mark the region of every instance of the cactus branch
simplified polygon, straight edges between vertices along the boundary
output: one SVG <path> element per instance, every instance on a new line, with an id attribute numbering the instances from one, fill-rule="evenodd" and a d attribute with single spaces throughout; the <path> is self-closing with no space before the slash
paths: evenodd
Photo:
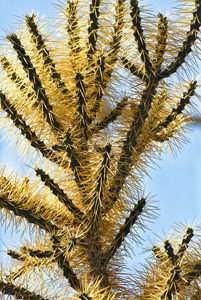
<path id="1" fill-rule="evenodd" d="M 144 207 L 146 203 L 146 199 L 145 198 L 141 198 L 138 202 L 134 207 L 134 208 L 131 212 L 128 218 L 126 218 L 124 225 L 121 227 L 118 233 L 115 238 L 106 252 L 103 256 L 103 263 L 105 263 L 107 264 L 108 262 L 114 255 L 118 249 L 122 244 L 125 239 L 125 238 L 129 233 L 131 229 L 131 227 L 135 224 L 143 210 Z"/>
<path id="2" fill-rule="evenodd" d="M 176 119 L 178 115 L 182 114 L 183 112 L 186 107 L 190 102 L 191 97 L 195 94 L 195 90 L 197 86 L 197 81 L 194 80 L 189 83 L 189 86 L 186 93 L 185 91 L 183 94 L 183 96 L 180 100 L 176 108 L 173 108 L 171 113 L 166 117 L 164 121 L 160 123 L 157 127 L 153 128 L 153 132 L 158 132 L 163 129 L 167 128 L 170 123 Z"/>
<path id="3" fill-rule="evenodd" d="M 61 76 L 57 71 L 54 63 L 51 57 L 50 56 L 49 50 L 46 47 L 43 39 L 41 34 L 40 34 L 36 23 L 35 22 L 36 15 L 34 14 L 33 14 L 30 16 L 26 15 L 25 18 L 26 24 L 31 35 L 32 39 L 32 40 L 36 45 L 37 50 L 41 53 L 44 61 L 44 65 L 47 65 L 52 79 L 56 84 L 59 89 L 61 89 L 62 93 L 65 94 L 68 92 L 64 82 L 62 81 Z"/>
<path id="4" fill-rule="evenodd" d="M 83 167 L 80 162 L 80 156 L 78 152 L 76 150 L 71 139 L 71 134 L 68 132 L 66 132 L 64 139 L 64 143 L 66 146 L 66 150 L 67 154 L 70 159 L 70 164 L 71 168 L 74 173 L 76 182 L 81 192 L 82 192 L 85 186 L 85 179 L 82 175 Z"/>
<path id="5" fill-rule="evenodd" d="M 110 61 L 110 67 L 107 71 L 106 73 L 109 79 L 110 78 L 111 78 L 113 70 L 113 67 L 115 63 L 117 60 L 117 54 L 119 50 L 122 36 L 123 20 L 124 14 L 124 10 L 125 0 L 119 0 L 116 5 L 116 13 L 115 17 L 114 30 L 112 36 L 112 41 L 110 44 L 110 49 L 108 55 L 108 57 Z"/>
<path id="6" fill-rule="evenodd" d="M 12 34 L 9 36 L 7 36 L 7 38 L 12 44 L 14 49 L 17 53 L 19 59 L 24 69 L 27 74 L 28 78 L 33 85 L 33 90 L 35 91 L 38 103 L 39 104 L 41 105 L 44 116 L 49 124 L 52 128 L 54 132 L 58 132 L 62 130 L 62 125 L 56 121 L 54 114 L 52 110 L 52 107 L 48 100 L 45 90 L 42 86 L 42 84 L 37 73 L 36 74 L 36 70 L 33 65 L 30 58 L 26 53 L 19 39 L 16 34 Z"/>
<path id="7" fill-rule="evenodd" d="M 183 237 L 181 244 L 180 243 L 178 251 L 176 255 L 177 263 L 179 263 L 182 259 L 183 256 L 185 252 L 188 247 L 188 243 L 189 244 L 191 240 L 194 235 L 193 230 L 192 228 L 188 227 L 186 231 L 186 233 Z"/>
<path id="8" fill-rule="evenodd" d="M 197 0 L 195 2 L 195 9 L 193 12 L 193 18 L 191 22 L 190 29 L 187 33 L 187 37 L 183 43 L 182 47 L 177 56 L 178 57 L 175 57 L 173 62 L 164 70 L 160 72 L 159 73 L 159 77 L 162 78 L 166 78 L 177 71 L 177 70 L 185 61 L 185 59 L 192 50 L 192 47 L 197 38 L 197 34 L 199 30 L 201 23 L 201 1 Z"/>
<path id="9" fill-rule="evenodd" d="M 9 77 L 11 81 L 13 81 L 16 85 L 21 91 L 25 91 L 26 89 L 26 84 L 24 83 L 22 78 L 18 75 L 17 74 L 8 60 L 5 56 L 1 59 L 1 63 L 3 68 L 7 73 L 8 78 Z M 34 93 L 28 93 L 27 97 L 30 98 L 33 94 Z"/>
<path id="10" fill-rule="evenodd" d="M 43 181 L 45 185 L 49 187 L 53 194 L 58 197 L 58 200 L 62 202 L 69 210 L 74 216 L 82 219 L 84 215 L 73 203 L 71 199 L 69 199 L 67 195 L 65 193 L 59 186 L 58 184 L 53 181 L 47 173 L 46 173 L 41 169 L 38 168 L 35 170 L 37 175 L 40 176 L 41 180 Z"/>
<path id="11" fill-rule="evenodd" d="M 0 289 L 2 293 L 2 294 L 11 295 L 17 297 L 17 299 L 30 300 L 48 300 L 48 298 L 44 298 L 40 296 L 40 295 L 33 292 L 34 291 L 29 291 L 29 290 L 22 287 L 21 286 L 19 287 L 11 283 L 5 282 L 2 280 L 0 280 Z"/>
<path id="12" fill-rule="evenodd" d="M 168 256 L 169 259 L 172 264 L 175 265 L 176 261 L 176 257 L 174 253 L 174 250 L 171 244 L 167 239 L 164 243 L 164 247 Z"/>
<path id="13" fill-rule="evenodd" d="M 141 24 L 140 10 L 138 5 L 138 1 L 136 0 L 131 0 L 130 3 L 131 7 L 131 11 L 130 16 L 131 14 L 132 24 L 133 34 L 137 43 L 138 49 L 141 59 L 144 64 L 145 70 L 146 72 L 144 73 L 148 75 L 148 76 L 153 72 L 153 68 L 149 55 L 146 45 L 145 38 L 143 34 L 143 30 Z"/>
<path id="14" fill-rule="evenodd" d="M 101 217 L 101 210 L 104 204 L 103 202 L 104 192 L 105 187 L 107 178 L 107 173 L 109 168 L 110 158 L 111 145 L 109 144 L 107 145 L 106 145 L 102 151 L 103 151 L 103 157 L 99 172 L 98 173 L 97 185 L 95 190 L 95 194 L 93 198 L 92 215 L 91 219 L 92 221 L 92 231 L 96 232 L 98 230 Z"/>
<path id="15" fill-rule="evenodd" d="M 68 22 L 67 29 L 69 36 L 69 45 L 71 50 L 71 54 L 73 61 L 73 63 L 76 63 L 76 57 L 80 52 L 81 51 L 80 44 L 79 29 L 78 24 L 77 11 L 77 7 L 78 1 L 72 2 L 74 1 L 68 1 L 68 7 L 66 13 L 67 18 Z"/>
<path id="16" fill-rule="evenodd" d="M 26 139 L 30 142 L 31 146 L 35 148 L 36 150 L 40 151 L 43 156 L 56 163 L 59 163 L 59 158 L 55 157 L 54 152 L 50 149 L 47 148 L 43 141 L 42 141 L 37 137 L 35 133 L 31 128 L 23 119 L 21 115 L 17 113 L 17 111 L 14 107 L 9 101 L 4 94 L 0 91 L 1 105 L 4 110 L 7 114 L 12 120 L 15 126 L 20 130 L 22 135 L 26 137 Z"/>
<path id="17" fill-rule="evenodd" d="M 164 56 L 167 43 L 167 39 L 168 25 L 167 17 L 163 16 L 160 12 L 158 15 L 158 28 L 157 43 L 155 51 L 156 59 L 155 64 L 155 68 L 158 70 L 160 70 L 163 60 L 163 56 Z"/>
<path id="18" fill-rule="evenodd" d="M 95 118 L 98 111 L 100 107 L 101 101 L 103 95 L 103 91 L 105 87 L 105 82 L 103 76 L 105 69 L 105 57 L 102 55 L 101 54 L 97 61 L 96 72 L 95 83 L 96 83 L 94 95 L 91 96 L 94 96 L 95 94 L 95 102 L 92 109 L 91 110 L 92 117 L 91 121 Z"/>
<path id="19" fill-rule="evenodd" d="M 87 55 L 90 60 L 96 51 L 97 32 L 98 28 L 98 20 L 100 12 L 99 13 L 100 0 L 91 0 L 90 8 L 90 12 L 89 16 L 90 18 L 88 30 L 88 47 L 89 47 Z"/>
<path id="20" fill-rule="evenodd" d="M 8 199 L 9 198 L 5 196 L 7 195 L 4 195 L 0 196 L 0 207 L 8 210 L 13 212 L 16 216 L 19 216 L 25 218 L 29 223 L 37 225 L 42 229 L 45 229 L 47 232 L 52 233 L 59 230 L 59 228 L 55 225 L 41 217 L 40 215 L 35 212 L 33 213 L 32 209 L 23 208 L 20 203 L 17 203 L 16 201 Z"/>
<path id="21" fill-rule="evenodd" d="M 78 105 L 79 123 L 81 135 L 81 139 L 85 142 L 88 138 L 87 134 L 88 128 L 88 124 L 90 121 L 89 117 L 87 116 L 86 107 L 85 88 L 83 80 L 83 76 L 79 73 L 77 73 L 75 77 L 76 87 L 77 89 Z"/>

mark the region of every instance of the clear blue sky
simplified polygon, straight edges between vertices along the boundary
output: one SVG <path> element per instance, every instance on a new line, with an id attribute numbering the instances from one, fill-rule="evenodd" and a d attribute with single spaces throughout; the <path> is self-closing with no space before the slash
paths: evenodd
<path id="1" fill-rule="evenodd" d="M 155 167 L 155 170 L 150 169 L 150 173 L 151 179 L 146 177 L 145 184 L 145 194 L 151 193 L 157 201 L 157 205 L 160 209 L 159 214 L 159 218 L 155 220 L 155 223 L 149 226 L 151 231 L 145 233 L 153 239 L 154 234 L 158 234 L 162 238 L 166 232 L 167 236 L 175 222 L 184 222 L 188 221 L 191 225 L 194 219 L 199 222 L 201 218 L 201 127 L 197 126 L 192 126 L 192 132 L 188 136 L 190 144 L 184 145 L 176 159 L 169 154 L 161 156 L 163 160 L 157 162 L 159 167 Z M 5 0 L 1 2 L 0 19 L 0 37 L 5 36 L 5 29 L 11 31 L 18 27 L 18 22 L 25 14 L 35 12 L 40 13 L 40 15 L 46 14 L 48 20 L 55 11 L 52 5 L 52 1 L 48 0 Z M 1 150 L 0 157 L 0 161 L 12 167 L 16 167 L 17 172 L 23 172 L 23 170 L 17 163 L 16 154 L 12 151 L 12 147 L 5 149 L 9 145 L 2 142 L 0 146 Z M 144 3 L 153 3 L 157 10 L 164 12 L 169 12 L 174 5 L 174 1 L 166 1 L 148 0 Z M 9 245 L 8 239 L 5 245 Z M 4 133 L 0 133 L 2 138 Z"/>

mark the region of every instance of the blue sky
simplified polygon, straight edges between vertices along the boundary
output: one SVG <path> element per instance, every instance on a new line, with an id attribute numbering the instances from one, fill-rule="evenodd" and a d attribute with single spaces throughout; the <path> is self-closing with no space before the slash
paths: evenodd
<path id="1" fill-rule="evenodd" d="M 162 160 L 157 162 L 159 167 L 155 166 L 154 169 L 150 169 L 150 178 L 145 178 L 145 194 L 151 193 L 154 197 L 160 210 L 158 219 L 153 224 L 149 226 L 151 231 L 146 233 L 145 236 L 148 235 L 153 239 L 156 234 L 163 238 L 165 232 L 167 236 L 176 222 L 189 222 L 190 225 L 195 219 L 197 224 L 201 219 L 201 127 L 197 126 L 191 126 L 192 132 L 187 135 L 190 142 L 182 147 L 176 158 L 169 154 L 162 156 Z M 45 13 L 48 20 L 55 11 L 51 3 L 56 3 L 56 1 L 42 0 L 9 0 L 1 2 L 0 19 L 0 38 L 6 35 L 6 30 L 12 31 L 17 28 L 19 22 L 25 14 L 34 12 L 39 13 L 42 17 Z M 0 162 L 16 168 L 17 172 L 24 172 L 25 169 L 18 165 L 16 156 L 17 154 L 12 151 L 12 147 L 6 148 L 9 144 L 2 142 L 0 146 Z M 174 1 L 147 1 L 145 3 L 153 4 L 158 11 L 167 12 L 174 6 Z M 9 237 L 7 234 L 6 241 L 6 245 L 9 245 Z M 2 139 L 4 133 L 0 133 Z"/>

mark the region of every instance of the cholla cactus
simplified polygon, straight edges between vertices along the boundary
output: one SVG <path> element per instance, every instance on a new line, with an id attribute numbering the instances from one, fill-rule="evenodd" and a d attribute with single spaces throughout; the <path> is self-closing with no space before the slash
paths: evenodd
<path id="1" fill-rule="evenodd" d="M 190 81 L 195 66 L 194 60 L 198 53 L 197 43 L 201 18 L 201 0 L 182 1 L 170 20 L 160 12 L 156 18 L 135 0 L 83 1 L 73 0 L 58 6 L 60 15 L 55 23 L 53 33 L 46 31 L 44 24 L 35 15 L 25 16 L 25 22 L 20 30 L 7 36 L 7 42 L 1 54 L 1 92 L 2 126 L 9 126 L 9 132 L 17 128 L 14 135 L 24 154 L 32 153 L 28 163 L 35 172 L 32 176 L 21 178 L 1 170 L 0 193 L 1 221 L 17 230 L 24 230 L 25 238 L 30 231 L 30 238 L 25 239 L 17 250 L 8 250 L 7 255 L 11 257 L 10 266 L 2 266 L 0 285 L 3 300 L 13 295 L 15 299 L 158 299 L 200 299 L 201 250 L 196 238 L 196 229 L 190 227 L 167 240 L 160 246 L 152 246 L 152 255 L 142 271 L 135 276 L 126 274 L 125 269 L 126 265 L 125 258 L 129 253 L 128 236 L 134 241 L 139 239 L 138 228 L 146 229 L 145 221 L 156 216 L 151 199 L 143 193 L 142 179 L 150 160 L 159 156 L 164 147 L 170 146 L 172 150 L 179 146 L 185 132 L 185 125 L 190 123 L 190 118 L 186 113 L 188 107 L 192 107 L 191 98 L 195 95 L 196 80 Z"/>

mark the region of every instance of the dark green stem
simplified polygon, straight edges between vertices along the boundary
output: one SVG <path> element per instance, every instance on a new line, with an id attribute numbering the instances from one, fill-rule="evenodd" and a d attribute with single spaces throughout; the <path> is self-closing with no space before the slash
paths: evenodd
<path id="1" fill-rule="evenodd" d="M 14 49 L 17 53 L 19 59 L 24 69 L 27 74 L 28 79 L 32 82 L 34 92 L 35 92 L 37 99 L 37 104 L 41 105 L 42 110 L 45 117 L 48 123 L 52 128 L 54 132 L 59 132 L 63 130 L 62 125 L 58 123 L 55 117 L 52 109 L 52 105 L 50 104 L 48 99 L 44 88 L 43 87 L 35 68 L 34 67 L 29 56 L 26 54 L 25 50 L 16 34 L 12 34 L 9 36 L 7 36 L 7 38 L 12 44 Z"/>
<path id="2" fill-rule="evenodd" d="M 68 91 L 66 87 L 64 82 L 61 80 L 61 76 L 60 75 L 57 71 L 54 63 L 51 57 L 50 56 L 49 50 L 47 49 L 41 34 L 40 34 L 36 23 L 35 22 L 36 15 L 34 14 L 32 14 L 32 16 L 25 15 L 26 24 L 31 35 L 32 39 L 32 40 L 36 46 L 37 50 L 41 53 L 44 61 L 44 65 L 47 66 L 50 73 L 50 75 L 52 79 L 56 84 L 63 94 L 66 94 Z"/>
<path id="3" fill-rule="evenodd" d="M 29 291 L 29 290 L 22 287 L 19 287 L 11 283 L 5 282 L 2 280 L 0 280 L 0 290 L 2 293 L 3 294 L 15 296 L 15 299 L 32 300 L 48 300 L 48 298 L 44 298 L 40 296 L 40 295 L 33 292 L 34 291 Z"/>
<path id="4" fill-rule="evenodd" d="M 143 210 L 146 204 L 146 200 L 145 198 L 141 198 L 138 202 L 134 207 L 134 208 L 131 212 L 128 218 L 126 218 L 124 225 L 121 227 L 118 233 L 108 249 L 103 255 L 102 262 L 102 264 L 107 264 L 109 260 L 113 257 L 117 250 L 119 249 L 126 237 L 129 233 L 131 229 L 131 227 L 135 224 Z"/>
<path id="5" fill-rule="evenodd" d="M 178 69 L 185 61 L 185 59 L 190 52 L 192 51 L 192 47 L 197 38 L 199 30 L 201 23 L 201 2 L 200 0 L 196 0 L 195 3 L 195 8 L 193 12 L 193 18 L 191 22 L 190 29 L 187 33 L 185 41 L 183 43 L 182 47 L 177 56 L 178 57 L 175 57 L 173 62 L 164 70 L 159 73 L 159 77 L 161 78 L 165 78 L 169 77 L 178 70 Z"/>
<path id="6" fill-rule="evenodd" d="M 43 170 L 38 168 L 38 169 L 35 170 L 37 175 L 40 176 L 41 180 L 43 181 L 45 185 L 49 187 L 49 188 L 52 192 L 58 199 L 60 201 L 65 205 L 74 216 L 80 218 L 81 220 L 84 215 L 73 203 L 71 199 L 69 199 L 67 195 L 65 193 L 59 186 L 59 185 L 52 180 L 48 174 L 43 171 Z"/>
<path id="7" fill-rule="evenodd" d="M 133 34 L 135 39 L 137 43 L 138 49 L 141 59 L 144 64 L 147 75 L 151 76 L 152 72 L 153 72 L 153 68 L 152 64 L 150 60 L 149 54 L 147 49 L 146 46 L 145 38 L 143 34 L 143 30 L 141 24 L 140 10 L 138 5 L 138 1 L 136 0 L 131 0 L 130 3 L 131 7 L 131 11 L 130 16 L 131 14 Z"/>

